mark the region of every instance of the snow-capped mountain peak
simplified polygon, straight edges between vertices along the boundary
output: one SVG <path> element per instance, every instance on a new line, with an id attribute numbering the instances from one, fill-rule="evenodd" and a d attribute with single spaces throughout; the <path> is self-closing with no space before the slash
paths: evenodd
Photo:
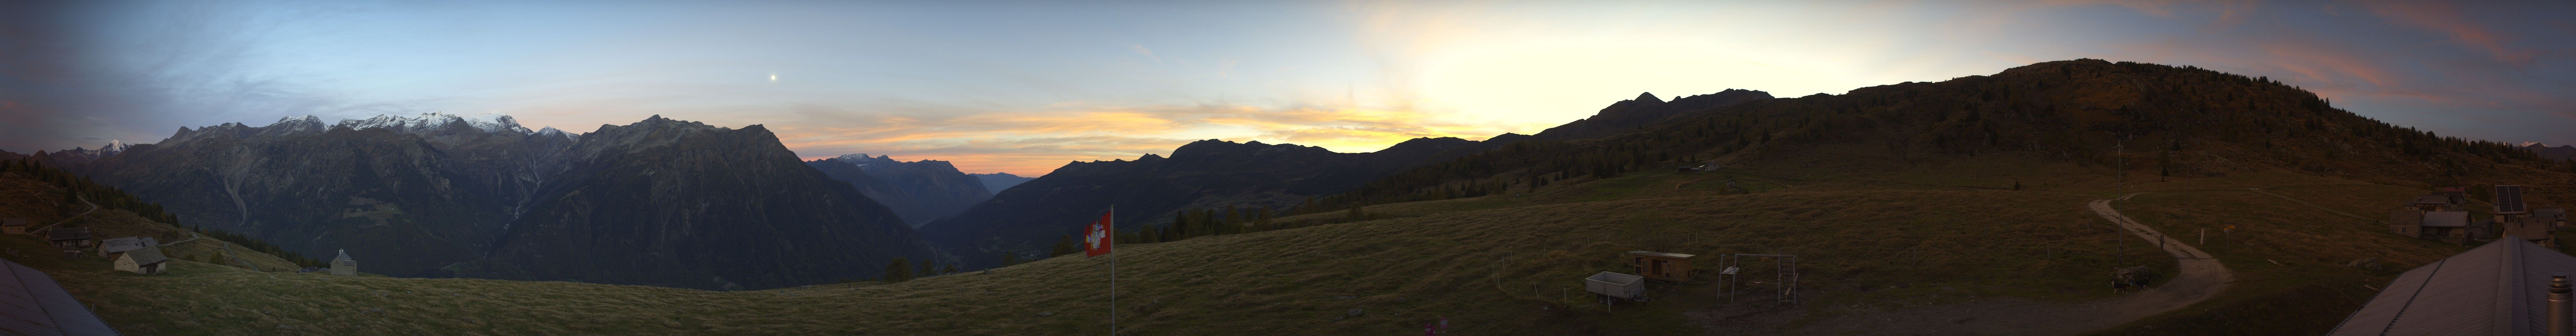
<path id="1" fill-rule="evenodd" d="M 440 112 L 431 112 L 412 117 L 381 115 L 366 119 L 343 119 L 337 126 L 355 129 L 383 128 L 406 133 L 432 131 L 448 125 L 461 123 L 468 127 L 490 133 L 531 134 L 535 132 L 518 124 L 513 117 L 499 113 L 489 113 L 466 116 L 462 116 Z"/>
<path id="2" fill-rule="evenodd" d="M 326 131 L 326 127 L 317 116 L 305 115 L 307 116 L 294 116 L 284 117 L 269 125 L 260 128 L 259 133 L 275 135 L 291 134 Z"/>
<path id="3" fill-rule="evenodd" d="M 131 145 L 120 141 L 111 139 L 109 143 L 103 146 L 98 150 L 101 157 L 111 156 L 129 149 Z"/>

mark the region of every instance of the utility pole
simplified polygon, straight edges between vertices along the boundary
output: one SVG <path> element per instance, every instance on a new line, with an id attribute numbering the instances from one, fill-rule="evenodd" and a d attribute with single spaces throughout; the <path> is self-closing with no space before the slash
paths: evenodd
<path id="1" fill-rule="evenodd" d="M 2119 186 L 2121 191 L 2124 195 L 2128 192 L 2125 179 L 2125 174 L 2126 170 L 2125 163 L 2125 141 L 2130 137 L 2127 135 L 2122 135 L 2119 144 L 2115 145 L 2115 168 Z M 2117 199 L 2115 199 L 2115 210 L 2117 210 L 2116 205 Z"/>

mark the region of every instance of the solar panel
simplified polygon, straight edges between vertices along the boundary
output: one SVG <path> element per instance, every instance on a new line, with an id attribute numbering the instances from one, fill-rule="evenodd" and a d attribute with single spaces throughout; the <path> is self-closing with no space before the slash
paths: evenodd
<path id="1" fill-rule="evenodd" d="M 2496 213 L 2523 213 L 2528 211 L 2522 196 L 2522 186 L 2516 185 L 2498 185 L 2494 187 L 2496 202 Z"/>

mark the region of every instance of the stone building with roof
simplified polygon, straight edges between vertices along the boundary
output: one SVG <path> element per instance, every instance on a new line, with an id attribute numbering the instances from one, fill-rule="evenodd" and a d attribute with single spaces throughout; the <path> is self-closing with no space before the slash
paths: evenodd
<path id="1" fill-rule="evenodd" d="M 330 270 L 331 274 L 341 276 L 353 276 L 357 275 L 356 267 L 357 263 L 346 253 L 345 249 L 340 249 L 338 254 L 330 263 Z"/>
<path id="2" fill-rule="evenodd" d="M 167 258 L 158 247 L 147 246 L 137 249 L 121 252 L 110 258 L 114 260 L 114 269 L 148 275 L 166 272 Z"/>

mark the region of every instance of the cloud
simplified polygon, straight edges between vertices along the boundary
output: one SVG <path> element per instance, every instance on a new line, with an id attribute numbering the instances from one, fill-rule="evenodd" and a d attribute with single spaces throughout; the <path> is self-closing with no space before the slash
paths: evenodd
<path id="1" fill-rule="evenodd" d="M 286 11 L 247 10 L 218 4 L 174 3 L 163 6 L 125 6 L 85 3 L 33 1 L 0 6 L 0 102 L 0 147 L 21 151 L 66 149 L 77 146 L 97 146 L 87 138 L 106 138 L 137 142 L 156 141 L 174 130 L 152 127 L 174 119 L 197 125 L 213 124 L 215 120 L 268 119 L 281 115 L 325 114 L 348 111 L 404 112 L 408 102 L 354 103 L 307 85 L 292 84 L 258 72 L 259 46 L 273 37 L 277 23 L 310 16 L 329 9 Z"/>
<path id="2" fill-rule="evenodd" d="M 2392 22 L 2414 26 L 2447 34 L 2451 37 L 2453 42 L 2483 51 L 2498 60 L 2517 64 L 2526 63 L 2532 60 L 2532 52 L 2504 47 L 2506 36 L 2471 22 L 2462 14 L 2455 3 L 2428 1 L 2375 1 L 2365 3 L 2365 7 L 2373 13 L 2386 18 Z"/>

